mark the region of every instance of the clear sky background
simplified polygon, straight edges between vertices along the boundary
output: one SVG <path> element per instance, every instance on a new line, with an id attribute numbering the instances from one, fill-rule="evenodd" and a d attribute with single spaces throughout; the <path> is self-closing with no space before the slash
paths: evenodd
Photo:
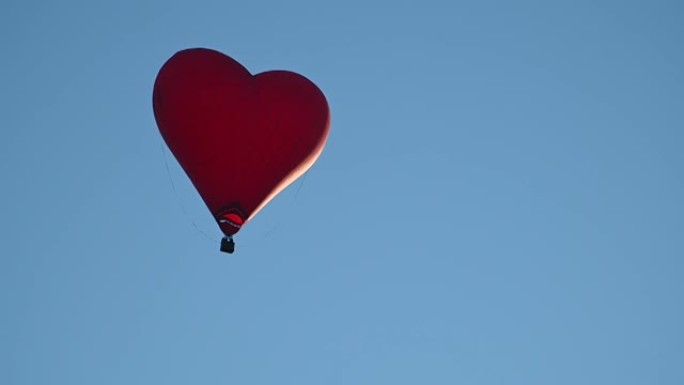
<path id="1" fill-rule="evenodd" d="M 50 1 L 4 0 L 0 10 L 0 381 L 8 385 L 203 384 L 484 384 L 684 384 L 684 3 L 677 1 L 281 1 Z M 219 229 L 161 139 L 152 114 L 151 91 L 159 67 L 176 51 L 191 47 L 211 47 L 230 55 L 253 72 L 286 68 L 309 77 L 326 93 L 332 110 L 332 129 L 325 152 L 310 172 L 268 205 L 238 235 L 235 255 L 218 252 Z"/>

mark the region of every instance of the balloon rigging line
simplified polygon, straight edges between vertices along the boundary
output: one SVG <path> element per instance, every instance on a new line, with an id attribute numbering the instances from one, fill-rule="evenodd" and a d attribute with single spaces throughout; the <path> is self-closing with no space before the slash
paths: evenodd
<path id="1" fill-rule="evenodd" d="M 218 240 L 212 237 L 202 230 L 190 216 L 181 198 L 176 189 L 170 170 L 168 163 L 167 156 L 164 146 L 164 143 L 161 143 L 161 149 L 163 157 L 164 163 L 171 186 L 172 190 L 173 191 L 186 218 L 195 229 L 207 239 L 213 242 L 217 242 Z"/>
<path id="2" fill-rule="evenodd" d="M 299 193 L 301 189 L 304 184 L 306 177 L 308 174 L 308 169 L 302 176 L 301 180 L 298 186 L 294 196 L 293 200 L 296 200 Z"/>

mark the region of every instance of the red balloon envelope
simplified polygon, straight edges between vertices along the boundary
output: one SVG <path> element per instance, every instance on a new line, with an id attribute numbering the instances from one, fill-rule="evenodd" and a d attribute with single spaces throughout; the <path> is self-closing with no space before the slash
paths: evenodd
<path id="1" fill-rule="evenodd" d="M 277 70 L 253 75 L 235 60 L 217 51 L 201 48 L 180 51 L 170 58 L 161 68 L 154 84 L 153 103 L 155 118 L 162 136 L 215 218 L 221 230 L 229 237 L 238 232 L 242 226 L 276 195 L 311 167 L 322 151 L 329 133 L 329 109 L 325 96 L 310 80 L 293 72 Z"/>

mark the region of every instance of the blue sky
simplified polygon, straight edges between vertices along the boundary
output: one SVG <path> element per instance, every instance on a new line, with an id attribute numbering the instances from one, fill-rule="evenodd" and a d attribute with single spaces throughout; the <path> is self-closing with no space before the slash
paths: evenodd
<path id="1" fill-rule="evenodd" d="M 0 7 L 0 208 L 3 251 L 0 260 L 0 384 L 299 384 L 684 384 L 684 261 L 684 25 L 684 5 L 675 1 L 353 1 L 202 1 L 40 2 L 8 0 Z M 158 68 L 178 49 L 209 46 L 230 55 L 253 72 L 286 68 L 311 78 L 327 95 L 332 111 L 332 130 L 326 150 L 312 170 L 268 205 L 237 235 L 237 253 L 229 256 L 218 251 L 219 230 L 159 136 L 152 113 L 151 90 Z"/>

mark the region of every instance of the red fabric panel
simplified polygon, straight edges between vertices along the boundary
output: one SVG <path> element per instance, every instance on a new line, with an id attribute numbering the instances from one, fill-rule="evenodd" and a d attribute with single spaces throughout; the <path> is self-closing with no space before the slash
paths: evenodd
<path id="1" fill-rule="evenodd" d="M 235 234 L 243 223 L 247 222 L 274 196 L 306 171 L 320 155 L 329 134 L 329 109 L 324 94 L 307 78 L 289 71 L 270 71 L 253 76 L 240 64 L 226 55 L 213 50 L 197 48 L 178 52 L 163 65 L 155 82 L 153 96 L 154 113 L 161 135 L 216 219 L 222 231 L 228 235 Z"/>

